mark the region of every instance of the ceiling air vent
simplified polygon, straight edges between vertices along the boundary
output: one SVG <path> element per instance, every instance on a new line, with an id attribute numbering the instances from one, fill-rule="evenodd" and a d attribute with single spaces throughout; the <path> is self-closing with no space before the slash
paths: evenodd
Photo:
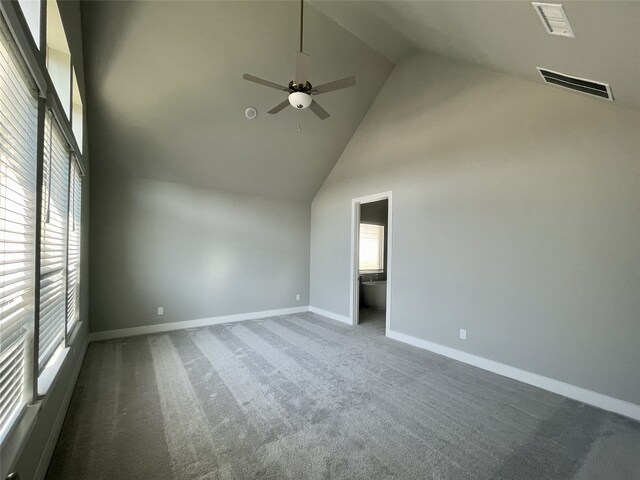
<path id="1" fill-rule="evenodd" d="M 569 37 L 574 38 L 575 36 L 563 7 L 561 4 L 555 4 L 532 2 L 532 3 L 542 22 L 545 28 L 549 34 Z"/>
<path id="2" fill-rule="evenodd" d="M 610 85 L 594 81 L 571 76 L 561 73 L 537 67 L 537 69 L 546 83 L 552 84 L 591 95 L 596 96 L 610 100 L 613 100 L 613 96 L 611 90 Z"/>

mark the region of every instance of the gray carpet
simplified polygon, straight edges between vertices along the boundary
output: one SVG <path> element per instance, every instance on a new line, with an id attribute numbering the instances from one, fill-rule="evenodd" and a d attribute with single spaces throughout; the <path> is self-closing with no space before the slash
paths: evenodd
<path id="1" fill-rule="evenodd" d="M 48 473 L 48 479 L 404 479 L 640 479 L 640 424 L 491 373 L 384 338 L 378 328 L 364 325 L 354 328 L 311 314 L 300 314 L 91 344 Z"/>

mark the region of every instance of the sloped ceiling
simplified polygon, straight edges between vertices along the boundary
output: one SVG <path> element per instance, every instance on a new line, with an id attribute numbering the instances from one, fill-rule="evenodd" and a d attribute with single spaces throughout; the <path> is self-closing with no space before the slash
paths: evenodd
<path id="1" fill-rule="evenodd" d="M 611 84 L 616 103 L 640 110 L 640 1 L 563 1 L 577 38 L 573 39 L 547 35 L 530 1 L 426 1 L 374 0 L 340 1 L 312 0 L 306 10 L 305 50 L 312 55 L 311 81 L 316 85 L 355 73 L 357 87 L 317 97 L 332 116 L 322 122 L 310 112 L 289 108 L 274 117 L 265 112 L 286 98 L 284 93 L 241 80 L 242 73 L 250 73 L 285 85 L 292 78 L 297 47 L 299 3 L 292 1 L 221 1 L 83 2 L 82 8 L 92 166 L 96 173 L 108 172 L 291 200 L 310 201 L 341 154 L 395 64 L 418 51 L 432 52 L 482 65 L 541 83 L 536 65 Z M 249 121 L 242 116 L 246 106 L 256 106 L 259 118 Z"/>
<path id="2" fill-rule="evenodd" d="M 539 66 L 577 76 L 611 84 L 616 103 L 640 110 L 640 1 L 560 1 L 546 0 L 552 3 L 562 3 L 575 33 L 575 39 L 548 35 L 529 0 L 499 1 L 334 1 L 315 0 L 311 2 L 314 6 L 392 60 L 400 61 L 417 50 L 432 52 L 486 66 L 530 80 L 542 82 L 535 68 Z"/>
<path id="3" fill-rule="evenodd" d="M 241 80 L 242 73 L 250 73 L 285 85 L 292 79 L 298 43 L 299 4 L 295 2 L 246 2 L 242 1 L 178 2 L 112 2 L 92 1 L 82 3 L 82 13 L 88 101 L 87 112 L 89 123 L 93 174 L 127 175 L 291 200 L 310 201 L 335 163 L 393 68 L 391 61 L 325 16 L 308 6 L 305 12 L 305 49 L 312 57 L 310 80 L 316 85 L 355 74 L 357 79 L 356 87 L 316 97 L 318 101 L 332 116 L 322 122 L 310 112 L 288 108 L 276 116 L 268 115 L 266 111 L 286 99 L 287 94 Z M 247 120 L 243 113 L 247 106 L 257 107 L 259 114 L 255 120 Z"/>

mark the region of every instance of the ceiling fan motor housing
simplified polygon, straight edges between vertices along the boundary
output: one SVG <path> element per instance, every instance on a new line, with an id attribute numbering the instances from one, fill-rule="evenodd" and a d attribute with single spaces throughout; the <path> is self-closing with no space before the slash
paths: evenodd
<path id="1" fill-rule="evenodd" d="M 313 87 L 312 86 L 308 81 L 304 84 L 299 84 L 294 80 L 290 81 L 290 82 L 288 87 L 290 92 L 297 91 L 303 92 L 307 92 L 311 91 Z"/>

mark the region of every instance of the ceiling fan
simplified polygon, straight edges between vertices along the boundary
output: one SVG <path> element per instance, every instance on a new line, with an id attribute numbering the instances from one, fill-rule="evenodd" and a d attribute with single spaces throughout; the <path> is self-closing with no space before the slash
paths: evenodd
<path id="1" fill-rule="evenodd" d="M 288 86 L 284 86 L 247 74 L 243 74 L 243 79 L 282 91 L 289 92 L 288 99 L 284 101 L 267 112 L 271 114 L 275 114 L 281 111 L 289 105 L 301 110 L 308 108 L 313 112 L 322 120 L 329 118 L 329 113 L 320 106 L 312 97 L 318 95 L 345 88 L 355 85 L 355 76 L 351 76 L 315 87 L 308 81 L 309 62 L 310 56 L 303 51 L 303 30 L 304 0 L 301 0 L 300 17 L 300 47 L 296 59 L 296 68 L 295 79 L 290 82 Z"/>

